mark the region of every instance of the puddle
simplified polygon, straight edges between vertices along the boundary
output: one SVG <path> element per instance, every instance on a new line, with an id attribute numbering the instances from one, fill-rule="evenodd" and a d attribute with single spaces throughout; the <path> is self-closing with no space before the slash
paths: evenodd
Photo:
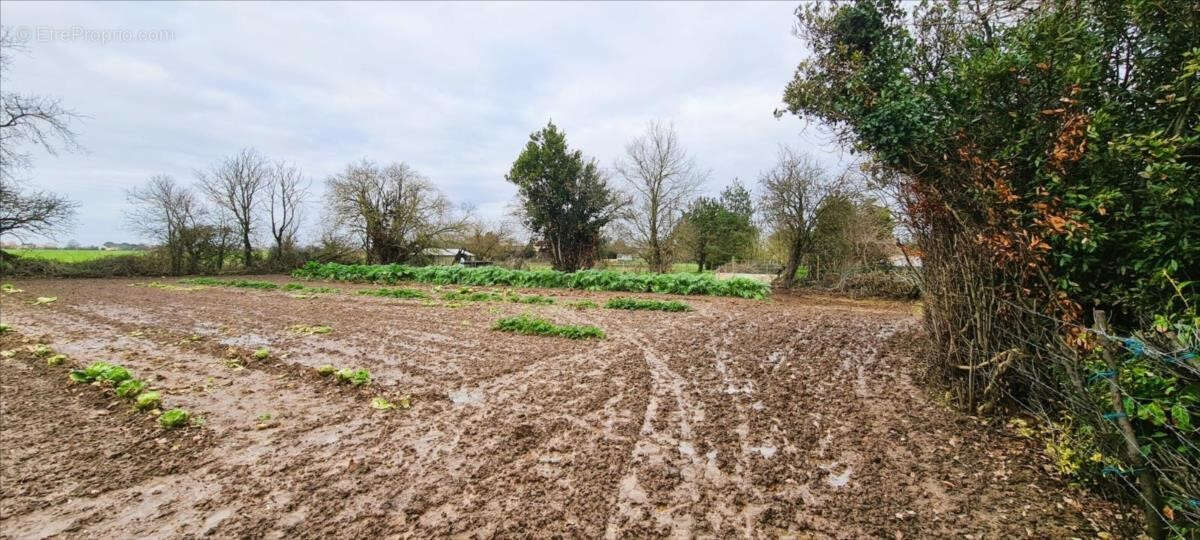
<path id="1" fill-rule="evenodd" d="M 237 346 L 249 348 L 256 348 L 268 346 L 270 343 L 268 339 L 258 334 L 253 333 L 249 333 L 240 336 L 224 338 L 217 341 L 219 343 L 230 346 Z"/>
<path id="2" fill-rule="evenodd" d="M 825 465 L 821 465 L 820 468 L 830 473 L 825 482 L 832 487 L 839 488 L 846 486 L 849 482 L 853 471 L 853 467 L 847 466 L 844 471 L 839 474 L 833 474 L 832 471 L 838 464 L 838 462 L 832 462 Z"/>
<path id="3" fill-rule="evenodd" d="M 483 392 L 478 390 L 472 391 L 465 389 L 461 389 L 449 393 L 448 396 L 451 402 L 456 405 L 473 404 L 481 403 L 484 398 Z"/>
<path id="4" fill-rule="evenodd" d="M 748 450 L 752 452 L 757 452 L 764 458 L 768 459 L 774 456 L 777 452 L 777 448 L 773 446 L 761 446 L 759 447 L 749 447 Z"/>

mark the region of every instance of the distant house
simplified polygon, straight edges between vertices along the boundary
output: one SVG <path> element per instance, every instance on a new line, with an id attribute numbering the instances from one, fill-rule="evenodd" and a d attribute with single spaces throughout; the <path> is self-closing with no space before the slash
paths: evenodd
<path id="1" fill-rule="evenodd" d="M 461 248 L 427 248 L 422 252 L 425 256 L 429 257 L 434 264 L 449 265 L 472 262 L 476 257 L 471 253 Z"/>

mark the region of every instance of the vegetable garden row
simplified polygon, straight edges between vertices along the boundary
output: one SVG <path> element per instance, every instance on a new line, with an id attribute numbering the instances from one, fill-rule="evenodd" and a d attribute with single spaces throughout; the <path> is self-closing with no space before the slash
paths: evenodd
<path id="1" fill-rule="evenodd" d="M 763 300 L 771 290 L 767 284 L 747 278 L 718 279 L 708 274 L 676 273 L 669 274 L 635 273 L 601 270 L 584 270 L 570 273 L 552 270 L 515 270 L 492 266 L 475 268 L 456 266 L 432 266 L 420 267 L 397 264 L 385 265 L 355 265 L 309 262 L 292 273 L 295 278 L 390 284 L 407 281 L 444 285 L 453 284 L 484 286 L 505 286 L 539 288 L 563 288 L 596 291 L 650 292 L 668 294 L 726 296 Z"/>

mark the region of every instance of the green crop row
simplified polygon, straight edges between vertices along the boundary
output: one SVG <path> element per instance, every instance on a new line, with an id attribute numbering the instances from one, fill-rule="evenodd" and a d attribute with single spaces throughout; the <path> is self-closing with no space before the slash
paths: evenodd
<path id="1" fill-rule="evenodd" d="M 647 292 L 688 295 L 704 295 L 764 299 L 769 292 L 769 286 L 758 281 L 744 278 L 718 279 L 708 274 L 676 273 L 669 274 L 635 273 L 600 270 L 586 270 L 570 273 L 551 270 L 513 270 L 494 266 L 470 268 L 459 266 L 432 266 L 420 267 L 396 264 L 388 265 L 355 265 L 309 262 L 292 273 L 295 278 L 390 284 L 407 281 L 441 284 L 551 288 L 564 288 L 597 291 Z"/>
<path id="2" fill-rule="evenodd" d="M 248 288 L 269 290 L 280 289 L 279 285 L 272 282 L 240 279 L 226 280 L 207 277 L 200 277 L 196 278 L 179 279 L 180 283 L 196 285 L 219 286 L 225 286 L 243 288 Z"/>
<path id="3" fill-rule="evenodd" d="M 603 339 L 606 335 L 600 328 L 590 325 L 557 325 L 545 319 L 524 314 L 519 316 L 500 318 L 492 329 L 508 332 L 530 335 L 556 336 L 574 339 Z"/>
<path id="4" fill-rule="evenodd" d="M 425 299 L 430 298 L 428 294 L 420 290 L 405 288 L 379 288 L 381 289 L 361 290 L 356 294 L 384 297 L 408 299 Z"/>
<path id="5" fill-rule="evenodd" d="M 665 301 L 650 299 L 646 299 L 622 297 L 618 297 L 610 299 L 606 302 L 605 307 L 612 309 L 637 310 L 650 310 L 674 312 L 683 312 L 690 311 L 693 309 L 688 305 L 678 301 Z"/>
<path id="6" fill-rule="evenodd" d="M 121 365 L 104 362 L 94 362 L 85 368 L 71 370 L 68 375 L 72 382 L 86 384 L 95 384 L 112 388 L 117 397 L 133 401 L 137 410 L 155 410 L 161 407 L 161 397 L 159 392 L 147 389 L 147 385 L 142 381 L 134 377 L 131 371 Z M 185 410 L 176 408 L 161 413 L 158 418 L 160 425 L 168 430 L 184 425 L 190 418 L 190 414 Z M 54 355 L 47 361 L 52 365 L 59 365 L 63 361 L 51 362 L 56 358 L 61 357 L 66 358 L 62 355 Z"/>

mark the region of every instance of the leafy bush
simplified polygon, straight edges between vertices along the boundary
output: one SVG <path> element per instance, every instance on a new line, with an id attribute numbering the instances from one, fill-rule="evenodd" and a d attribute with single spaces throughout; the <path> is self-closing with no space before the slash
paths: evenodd
<path id="1" fill-rule="evenodd" d="M 496 322 L 493 329 L 508 332 L 530 335 L 556 336 L 572 339 L 603 339 L 606 335 L 600 328 L 590 325 L 557 325 L 545 319 L 524 314 L 518 316 L 502 318 Z"/>
<path id="2" fill-rule="evenodd" d="M 337 382 L 342 383 L 350 383 L 356 386 L 360 386 L 369 384 L 371 380 L 371 376 L 368 370 L 364 369 L 350 369 L 346 368 L 337 371 L 335 375 Z"/>
<path id="3" fill-rule="evenodd" d="M 605 307 L 612 309 L 637 310 L 652 310 L 674 312 L 684 312 L 693 310 L 690 306 L 678 301 L 663 301 L 651 299 L 647 299 L 620 297 L 615 297 L 606 302 Z"/>
<path id="4" fill-rule="evenodd" d="M 147 410 L 157 408 L 161 405 L 161 397 L 158 391 L 149 391 L 138 394 L 135 400 L 135 407 L 140 410 Z"/>
<path id="5" fill-rule="evenodd" d="M 708 274 L 675 273 L 671 274 L 643 274 L 601 270 L 584 270 L 570 273 L 551 270 L 514 270 L 493 266 L 472 268 L 457 266 L 437 266 L 419 267 L 396 264 L 388 265 L 354 265 L 310 262 L 293 272 L 294 277 L 305 279 L 321 279 L 356 282 L 393 284 L 404 281 L 411 281 L 444 285 L 454 284 L 476 286 L 505 286 L 529 288 L 565 288 L 600 291 L 650 292 L 689 295 L 729 296 L 758 299 L 766 298 L 770 286 L 757 281 L 743 278 L 720 280 Z"/>
<path id="6" fill-rule="evenodd" d="M 428 294 L 420 290 L 405 288 L 382 288 L 370 290 L 359 290 L 358 294 L 363 295 L 407 299 L 425 299 L 430 298 Z"/>
<path id="7" fill-rule="evenodd" d="M 116 388 L 115 392 L 118 397 L 129 399 L 141 394 L 145 386 L 145 383 L 137 379 L 129 379 L 120 383 Z"/>
<path id="8" fill-rule="evenodd" d="M 187 423 L 190 418 L 190 413 L 182 409 L 177 408 L 166 411 L 159 416 L 159 422 L 162 427 L 166 429 L 173 429 L 182 426 Z"/>

